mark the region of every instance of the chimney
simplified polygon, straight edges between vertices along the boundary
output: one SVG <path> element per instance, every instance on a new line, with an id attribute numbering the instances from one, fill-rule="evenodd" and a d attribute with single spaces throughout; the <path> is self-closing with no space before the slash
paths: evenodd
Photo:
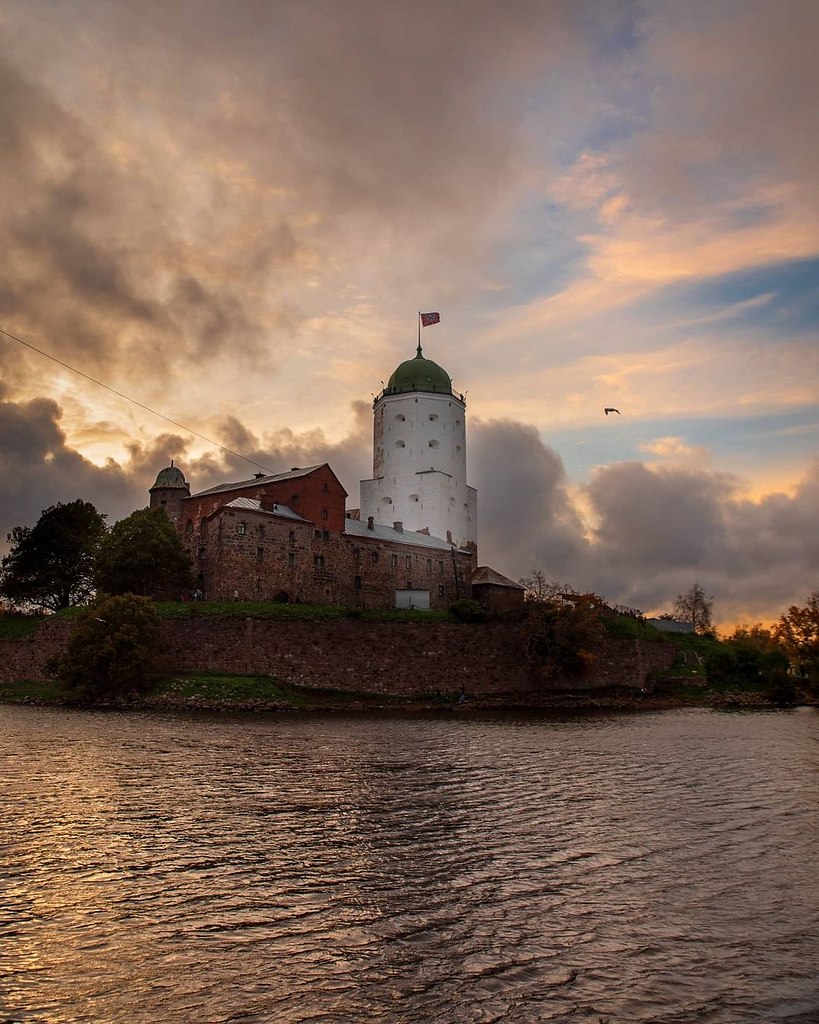
<path id="1" fill-rule="evenodd" d="M 370 531 L 374 529 L 374 517 L 370 516 L 369 516 L 367 520 L 367 527 Z"/>
<path id="2" fill-rule="evenodd" d="M 403 532 L 403 522 L 399 521 L 394 521 L 393 527 L 396 532 Z"/>

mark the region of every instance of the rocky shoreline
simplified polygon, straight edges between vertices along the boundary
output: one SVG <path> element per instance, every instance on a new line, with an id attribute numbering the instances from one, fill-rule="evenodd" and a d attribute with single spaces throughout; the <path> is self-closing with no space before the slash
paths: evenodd
<path id="1" fill-rule="evenodd" d="M 629 712 L 661 711 L 689 707 L 723 710 L 777 710 L 783 708 L 760 692 L 714 692 L 705 690 L 695 696 L 660 695 L 586 694 L 559 693 L 546 695 L 536 700 L 521 700 L 520 695 L 498 696 L 473 696 L 461 701 L 444 701 L 413 698 L 380 700 L 365 696 L 335 694 L 332 699 L 317 698 L 295 702 L 255 698 L 240 700 L 213 699 L 196 696 L 178 697 L 166 694 L 150 695 L 134 700 L 93 702 L 22 695 L 18 697 L 0 696 L 0 703 L 47 707 L 61 707 L 90 710 L 233 713 L 394 713 L 398 714 L 433 713 L 444 715 L 510 712 L 542 713 Z M 799 706 L 817 706 L 815 702 L 799 701 Z"/>

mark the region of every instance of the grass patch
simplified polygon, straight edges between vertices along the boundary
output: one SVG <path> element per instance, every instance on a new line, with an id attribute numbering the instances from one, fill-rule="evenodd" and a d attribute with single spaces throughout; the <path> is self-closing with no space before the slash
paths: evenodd
<path id="1" fill-rule="evenodd" d="M 198 601 L 194 602 L 157 602 L 155 606 L 160 618 L 206 618 L 219 617 L 234 618 L 291 619 L 311 621 L 318 621 L 351 619 L 374 622 L 410 622 L 451 621 L 450 617 L 446 611 L 424 611 L 385 609 L 361 609 L 305 604 L 287 604 L 268 602 L 229 601 Z"/>
<path id="2" fill-rule="evenodd" d="M 8 683 L 0 683 L 0 701 L 12 703 L 56 703 L 60 704 L 76 700 L 76 694 L 73 694 L 56 680 L 41 681 L 37 680 L 20 680 Z"/>
<path id="3" fill-rule="evenodd" d="M 644 620 L 625 615 L 613 615 L 600 616 L 608 636 L 644 639 L 650 641 L 658 641 L 667 639 L 667 635 L 658 630 Z"/>
<path id="4" fill-rule="evenodd" d="M 0 639 L 7 640 L 13 640 L 33 636 L 44 617 L 37 615 L 25 615 L 21 613 L 7 613 L 0 615 Z"/>
<path id="5" fill-rule="evenodd" d="M 153 691 L 153 695 L 178 700 L 224 705 L 245 705 L 249 703 L 270 703 L 288 706 L 294 709 L 308 709 L 315 706 L 341 706 L 353 704 L 382 704 L 398 702 L 399 698 L 379 694 L 355 693 L 329 687 L 305 687 L 289 685 L 268 676 L 242 676 L 229 673 L 202 672 L 174 676 L 166 679 Z"/>

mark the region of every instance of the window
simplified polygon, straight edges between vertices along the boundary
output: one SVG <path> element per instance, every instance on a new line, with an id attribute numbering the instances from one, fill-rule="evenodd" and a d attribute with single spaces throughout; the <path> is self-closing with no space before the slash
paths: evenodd
<path id="1" fill-rule="evenodd" d="M 408 569 L 412 568 L 412 557 L 408 554 L 405 559 L 405 567 Z"/>
<path id="2" fill-rule="evenodd" d="M 378 562 L 379 560 L 379 552 L 377 551 L 373 551 L 371 555 L 371 559 L 374 564 Z"/>
<path id="3" fill-rule="evenodd" d="M 237 525 L 237 534 L 241 536 L 245 535 L 247 531 L 247 524 L 244 522 L 239 522 Z"/>
<path id="4" fill-rule="evenodd" d="M 259 524 L 258 527 L 258 533 L 260 538 L 263 539 L 265 534 L 265 528 L 264 524 Z"/>
<path id="5" fill-rule="evenodd" d="M 438 585 L 438 593 L 439 597 L 443 597 L 445 594 L 445 588 L 443 584 Z"/>
<path id="6" fill-rule="evenodd" d="M 199 547 L 197 553 L 197 557 L 201 560 L 206 557 L 206 547 Z"/>
<path id="7" fill-rule="evenodd" d="M 258 562 L 262 562 L 264 559 L 264 547 L 257 547 L 256 557 Z"/>
<path id="8" fill-rule="evenodd" d="M 362 580 L 361 576 L 357 575 L 354 578 L 354 590 L 362 590 Z"/>
<path id="9" fill-rule="evenodd" d="M 432 570 L 432 560 L 433 559 L 429 558 L 426 561 L 426 568 L 427 572 L 431 572 Z"/>
<path id="10" fill-rule="evenodd" d="M 399 440 L 395 442 L 395 447 L 398 448 L 402 448 L 402 449 L 406 447 L 405 443 L 403 440 Z"/>
<path id="11" fill-rule="evenodd" d="M 438 419 L 438 415 L 433 413 L 431 413 L 428 418 L 429 420 L 434 422 Z"/>
<path id="12" fill-rule="evenodd" d="M 403 414 L 398 413 L 395 417 L 396 421 L 404 422 L 406 418 L 404 414 Z"/>
<path id="13" fill-rule="evenodd" d="M 330 537 L 329 531 L 323 529 L 322 533 L 322 537 L 325 541 L 329 540 L 329 535 Z"/>
<path id="14" fill-rule="evenodd" d="M 443 575 L 444 573 L 444 561 L 440 560 L 438 564 L 439 564 L 439 574 Z"/>
<path id="15" fill-rule="evenodd" d="M 329 488 L 327 482 L 324 482 L 322 488 L 322 492 L 324 493 L 328 493 Z"/>
<path id="16" fill-rule="evenodd" d="M 295 544 L 296 540 L 296 536 L 294 531 L 290 530 L 292 531 L 289 531 L 288 540 L 290 544 Z"/>
<path id="17" fill-rule="evenodd" d="M 321 530 L 315 528 L 314 533 L 314 538 L 317 539 L 321 539 L 322 534 Z"/>
<path id="18" fill-rule="evenodd" d="M 328 517 L 328 510 L 326 509 L 322 509 L 320 514 L 322 520 L 326 520 Z"/>
<path id="19" fill-rule="evenodd" d="M 288 566 L 291 568 L 295 566 L 295 555 L 292 551 L 288 555 Z"/>
<path id="20" fill-rule="evenodd" d="M 396 554 L 392 554 L 391 557 L 391 567 L 397 567 L 398 563 L 398 555 Z"/>
<path id="21" fill-rule="evenodd" d="M 323 555 L 314 555 L 314 568 L 323 568 L 325 560 Z"/>
<path id="22" fill-rule="evenodd" d="M 186 533 L 188 534 L 192 534 L 193 530 L 193 521 L 190 519 L 188 519 L 186 525 Z"/>
<path id="23" fill-rule="evenodd" d="M 439 447 L 439 443 L 438 440 L 434 439 L 428 442 L 428 446 L 433 449 L 437 449 Z"/>
<path id="24" fill-rule="evenodd" d="M 295 508 L 299 503 L 299 495 L 294 493 L 291 497 L 291 507 Z"/>

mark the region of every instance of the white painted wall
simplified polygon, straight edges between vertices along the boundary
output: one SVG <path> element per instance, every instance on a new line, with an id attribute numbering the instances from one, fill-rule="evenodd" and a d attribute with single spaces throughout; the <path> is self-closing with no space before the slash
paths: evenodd
<path id="1" fill-rule="evenodd" d="M 399 520 L 408 530 L 428 529 L 431 535 L 462 545 L 477 542 L 477 492 L 466 484 L 466 450 L 465 403 L 456 396 L 419 392 L 378 396 L 374 409 L 373 478 L 361 482 L 361 519 L 371 516 L 378 522 L 390 524 Z"/>

